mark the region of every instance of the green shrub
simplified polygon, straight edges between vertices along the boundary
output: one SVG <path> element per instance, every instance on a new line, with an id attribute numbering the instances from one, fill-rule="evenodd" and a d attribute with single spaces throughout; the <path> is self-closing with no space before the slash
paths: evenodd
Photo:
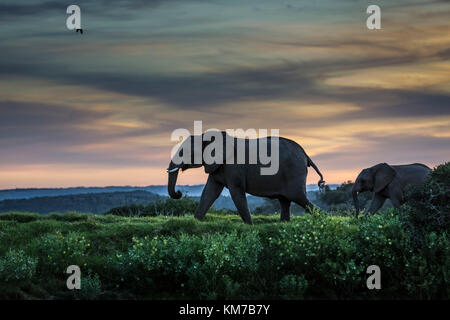
<path id="1" fill-rule="evenodd" d="M 114 208 L 105 213 L 107 215 L 113 215 L 127 217 L 143 217 L 166 216 L 178 216 L 193 215 L 198 205 L 199 202 L 189 197 L 184 197 L 177 200 L 169 198 L 167 199 L 159 199 L 153 203 L 146 205 L 135 204 Z M 236 214 L 235 211 L 228 209 L 218 209 L 211 207 L 208 212 L 209 214 L 225 215 Z"/>
<path id="2" fill-rule="evenodd" d="M 236 291 L 237 286 L 234 280 L 241 280 L 256 271 L 258 264 L 257 258 L 262 247 L 258 240 L 258 233 L 254 231 L 240 236 L 235 232 L 228 234 L 216 233 L 200 237 L 183 234 L 179 237 L 156 237 L 133 238 L 133 244 L 125 254 L 117 253 L 115 258 L 110 261 L 121 282 L 145 289 L 148 294 L 154 294 L 172 288 L 179 291 L 180 296 L 196 294 L 201 298 L 206 298 L 203 293 L 209 291 L 208 298 L 228 292 L 228 293 Z M 219 287 L 219 291 L 210 292 Z M 205 289 L 202 293 L 199 288 Z"/>
<path id="3" fill-rule="evenodd" d="M 409 187 L 406 193 L 406 205 L 403 209 L 406 218 L 404 222 L 414 229 L 417 237 L 422 238 L 422 234 L 431 231 L 440 232 L 449 230 L 450 226 L 450 162 L 437 166 L 431 173 L 423 186 Z"/>
<path id="4" fill-rule="evenodd" d="M 104 214 L 107 215 L 113 215 L 127 217 L 137 217 L 141 216 L 145 209 L 145 205 L 132 204 L 131 205 L 118 207 L 110 209 L 109 211 Z"/>
<path id="5" fill-rule="evenodd" d="M 236 210 L 228 209 L 222 208 L 224 209 L 218 209 L 213 206 L 208 210 L 208 214 L 223 215 L 236 215 L 238 214 Z"/>
<path id="6" fill-rule="evenodd" d="M 67 212 L 69 213 L 60 214 L 54 213 L 49 215 L 48 218 L 54 220 L 58 221 L 75 222 L 85 221 L 89 219 L 90 215 L 86 214 L 82 214 L 74 212 Z"/>
<path id="7" fill-rule="evenodd" d="M 277 216 L 253 216 L 254 225 L 244 225 L 238 215 L 226 215 L 208 214 L 204 222 L 199 222 L 191 216 L 177 217 L 158 216 L 154 217 L 84 216 L 78 220 L 75 213 L 70 221 L 44 217 L 25 223 L 9 220 L 0 221 L 0 260 L 2 268 L 14 269 L 17 263 L 7 263 L 16 255 L 34 261 L 36 271 L 32 277 L 21 277 L 20 283 L 5 284 L 2 270 L 0 297 L 10 298 L 138 299 L 412 299 L 450 299 L 450 239 L 448 230 L 442 228 L 431 231 L 421 228 L 422 241 L 414 241 L 414 230 L 405 222 L 408 216 L 402 211 L 389 209 L 370 217 L 333 216 L 316 208 L 313 213 L 300 217 L 292 217 L 290 223 L 280 223 Z M 66 287 L 66 267 L 73 263 L 81 267 L 83 292 L 68 291 Z M 366 268 L 374 264 L 381 267 L 382 290 L 368 290 Z"/>
<path id="8" fill-rule="evenodd" d="M 98 299 L 101 297 L 102 291 L 101 286 L 101 282 L 99 276 L 97 274 L 93 275 L 81 276 L 81 288 L 78 290 L 74 290 L 75 295 L 78 299 L 85 300 L 93 300 Z"/>
<path id="9" fill-rule="evenodd" d="M 31 279 L 35 273 L 37 264 L 37 259 L 29 256 L 25 254 L 24 250 L 18 250 L 10 249 L 5 256 L 0 258 L 0 282 L 14 283 L 19 282 L 23 282 Z"/>
<path id="10" fill-rule="evenodd" d="M 335 298 L 346 293 L 361 282 L 362 267 L 357 260 L 357 245 L 356 239 L 359 231 L 357 226 L 350 224 L 349 220 L 327 216 L 323 214 L 305 215 L 301 222 L 290 223 L 279 227 L 278 232 L 268 239 L 269 243 L 266 252 L 267 258 L 280 274 L 295 274 L 304 275 L 311 284 L 311 294 L 319 294 L 324 291 L 328 284 L 333 283 L 333 293 Z M 269 272 L 269 265 L 264 272 Z M 276 264 L 273 258 L 276 254 Z"/>
<path id="11" fill-rule="evenodd" d="M 174 283 L 180 282 L 180 278 L 184 278 L 185 266 L 190 263 L 195 264 L 201 245 L 199 238 L 185 235 L 181 235 L 178 241 L 175 237 L 162 238 L 157 236 L 153 237 L 146 236 L 142 238 L 133 237 L 131 247 L 124 253 L 118 252 L 109 258 L 109 264 L 112 274 L 112 279 L 121 287 L 133 286 L 139 292 L 145 291 L 149 295 L 155 294 L 159 291 L 157 287 L 159 281 L 164 282 L 165 278 L 173 278 L 165 284 L 170 285 Z"/>
<path id="12" fill-rule="evenodd" d="M 282 294 L 283 299 L 290 300 L 296 300 L 303 299 L 304 294 L 308 286 L 308 282 L 303 275 L 297 276 L 299 275 L 292 275 L 290 274 L 283 277 L 280 281 L 280 291 Z"/>
<path id="13" fill-rule="evenodd" d="M 195 232 L 195 228 L 205 226 L 203 235 L 183 233 L 177 236 L 159 235 L 151 237 L 133 238 L 131 247 L 124 253 L 119 253 L 111 260 L 115 275 L 122 288 L 131 287 L 139 294 L 151 298 L 192 298 L 213 299 L 222 298 L 233 299 L 249 297 L 296 299 L 307 297 L 335 298 L 364 297 L 448 297 L 447 287 L 450 267 L 449 254 L 450 243 L 447 236 L 441 235 L 439 241 L 430 236 L 427 247 L 415 247 L 407 230 L 403 226 L 399 215 L 392 209 L 369 218 L 346 218 L 330 216 L 321 212 L 295 219 L 289 223 L 273 223 L 274 219 L 267 217 L 257 217 L 253 227 L 243 225 L 238 218 L 230 216 L 216 222 L 218 226 L 230 225 L 225 221 L 234 221 L 231 229 L 209 233 L 215 227 L 207 222 L 199 223 L 194 220 L 188 225 L 179 223 L 175 220 L 168 220 L 167 225 L 182 227 L 185 232 Z M 366 287 L 366 268 L 374 263 L 382 268 L 383 291 L 369 291 Z M 266 223 L 257 224 L 263 219 L 268 219 Z M 171 235 L 177 231 L 171 228 Z"/>
<path id="14" fill-rule="evenodd" d="M 219 233 L 203 238 L 203 250 L 204 262 L 211 273 L 219 273 L 230 274 L 234 273 L 241 274 L 247 272 L 256 272 L 258 255 L 263 248 L 259 242 L 258 232 L 254 231 L 238 236 L 235 231 L 229 234 L 219 234 Z"/>
<path id="15" fill-rule="evenodd" d="M 85 237 L 83 234 L 76 232 L 70 232 L 67 234 L 63 234 L 57 231 L 57 232 L 44 235 L 38 239 L 36 239 L 33 247 L 37 247 L 40 256 L 39 265 L 40 269 L 51 274 L 63 275 L 69 265 L 86 266 L 86 253 L 91 244 Z"/>
<path id="16" fill-rule="evenodd" d="M 14 213 L 0 213 L 0 222 L 1 220 L 8 221 L 16 221 L 20 223 L 24 223 L 28 222 L 35 221 L 41 217 L 37 214 L 29 213 L 18 213 L 12 212 Z"/>
<path id="17" fill-rule="evenodd" d="M 317 204 L 326 210 L 345 212 L 346 210 L 350 212 L 354 210 L 353 198 L 352 197 L 351 192 L 353 185 L 353 181 L 347 181 L 342 184 L 334 190 L 330 190 L 329 188 L 325 188 L 325 192 L 321 192 L 317 193 Z M 369 204 L 373 194 L 370 192 L 365 192 L 358 195 L 361 208 L 367 208 Z"/>
<path id="18" fill-rule="evenodd" d="M 146 205 L 141 205 L 135 204 L 114 208 L 110 210 L 105 214 L 108 214 L 129 217 L 161 216 L 177 216 L 192 215 L 195 211 L 197 207 L 198 202 L 188 197 L 184 197 L 177 200 L 169 198 L 170 199 L 159 199 L 153 203 Z"/>

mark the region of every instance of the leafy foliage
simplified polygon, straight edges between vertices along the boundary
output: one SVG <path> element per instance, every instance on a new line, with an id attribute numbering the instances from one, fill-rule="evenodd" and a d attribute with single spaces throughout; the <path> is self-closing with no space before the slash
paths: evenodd
<path id="1" fill-rule="evenodd" d="M 102 291 L 101 286 L 101 282 L 99 277 L 96 273 L 95 275 L 90 275 L 81 278 L 81 287 L 80 291 L 75 291 L 75 297 L 82 300 L 93 300 L 98 299 L 101 297 Z"/>
<path id="2" fill-rule="evenodd" d="M 192 216 L 176 217 L 132 217 L 81 215 L 82 219 L 76 220 L 73 215 L 68 221 L 49 216 L 26 222 L 17 222 L 21 219 L 0 220 L 0 260 L 2 281 L 21 268 L 3 266 L 26 266 L 16 285 L 10 287 L 1 283 L 0 297 L 101 299 L 193 299 L 256 299 L 260 298 L 305 299 L 317 298 L 336 299 L 350 299 L 449 298 L 450 240 L 447 232 L 428 232 L 420 245 L 413 241 L 411 230 L 404 226 L 403 217 L 395 210 L 389 209 L 378 215 L 364 218 L 330 216 L 327 212 L 316 210 L 313 215 L 295 217 L 288 223 L 281 223 L 278 216 L 254 216 L 254 226 L 244 225 L 238 216 L 209 214 L 204 222 L 197 222 Z M 71 264 L 78 264 L 82 271 L 82 290 L 78 292 L 68 291 L 64 284 L 68 276 L 64 270 Z M 365 269 L 372 264 L 379 265 L 382 271 L 383 290 L 367 290 Z"/>
<path id="3" fill-rule="evenodd" d="M 407 220 L 417 233 L 433 231 L 437 232 L 448 231 L 450 224 L 450 162 L 435 168 L 431 173 L 423 186 L 409 187 L 406 196 L 407 204 L 403 212 L 407 215 Z"/>
<path id="4" fill-rule="evenodd" d="M 120 216 L 136 217 L 143 216 L 141 217 L 150 216 L 183 216 L 188 214 L 192 214 L 195 210 L 198 204 L 199 203 L 187 197 L 183 197 L 182 199 L 177 200 L 171 199 L 157 200 L 156 202 L 146 205 L 141 205 L 135 204 L 114 208 L 108 211 L 106 214 L 110 214 Z"/>
<path id="5" fill-rule="evenodd" d="M 323 192 L 317 194 L 317 205 L 327 210 L 344 212 L 347 211 L 352 211 L 354 207 L 351 191 L 353 187 L 353 181 L 347 181 L 340 185 L 335 190 L 331 190 L 328 188 Z M 358 195 L 361 208 L 367 208 L 369 204 L 372 197 L 372 192 L 365 192 Z"/>
<path id="6" fill-rule="evenodd" d="M 283 292 L 282 298 L 289 300 L 293 299 L 294 300 L 302 299 L 305 292 L 308 286 L 308 282 L 303 275 L 293 275 L 289 274 L 285 276 L 280 280 L 280 291 Z"/>
<path id="7" fill-rule="evenodd" d="M 436 167 L 423 187 L 410 188 L 407 194 L 407 205 L 400 210 L 386 209 L 373 216 L 356 218 L 342 208 L 338 209 L 342 216 L 315 208 L 312 213 L 300 217 L 294 216 L 289 223 L 280 223 L 278 215 L 258 215 L 253 217 L 254 226 L 244 225 L 238 215 L 212 209 L 203 223 L 196 221 L 192 214 L 198 204 L 191 199 L 159 201 L 153 206 L 129 206 L 116 209 L 103 216 L 73 213 L 44 216 L 19 213 L 0 214 L 0 298 L 151 299 L 375 299 L 450 299 L 450 273 L 449 196 L 450 164 Z M 69 292 L 65 286 L 67 266 L 74 264 L 80 266 L 82 273 L 82 290 Z M 368 290 L 366 286 L 366 268 L 371 265 L 379 265 L 382 273 L 382 290 Z M 343 200 L 352 185 L 346 182 L 334 194 L 329 190 L 323 198 L 331 205 Z"/>
<path id="8" fill-rule="evenodd" d="M 57 231 L 54 233 L 48 233 L 39 238 L 34 240 L 35 246 L 39 252 L 39 256 L 43 257 L 40 262 L 39 266 L 42 271 L 51 274 L 61 274 L 65 272 L 66 268 L 70 265 L 86 266 L 86 261 L 85 259 L 87 250 L 91 245 L 84 235 L 78 232 L 70 232 L 66 234 Z"/>
<path id="9" fill-rule="evenodd" d="M 136 217 L 159 216 L 179 216 L 192 215 L 195 211 L 199 202 L 189 197 L 184 197 L 178 200 L 172 199 L 159 199 L 153 203 L 145 205 L 134 204 L 111 209 L 106 214 L 128 217 Z M 209 211 L 210 213 L 223 214 L 235 214 L 235 212 L 227 209 L 215 209 L 213 206 Z"/>
<path id="10" fill-rule="evenodd" d="M 113 270 L 119 275 L 122 286 L 133 284 L 135 288 L 143 290 L 153 287 L 154 292 L 166 292 L 168 287 L 175 286 L 174 290 L 185 287 L 187 291 L 180 295 L 187 297 L 208 298 L 229 297 L 230 287 L 238 287 L 238 281 L 251 277 L 258 267 L 257 258 L 263 247 L 258 243 L 258 233 L 254 231 L 239 235 L 235 232 L 228 234 L 215 233 L 210 235 L 196 236 L 190 236 L 182 233 L 179 237 L 157 237 L 132 238 L 133 244 L 125 254 L 119 254 L 110 261 Z"/>
<path id="11" fill-rule="evenodd" d="M 31 279 L 34 275 L 36 271 L 37 259 L 29 256 L 25 254 L 24 250 L 16 250 L 10 249 L 4 257 L 0 258 L 0 282 L 6 282 L 13 283 L 26 281 Z"/>

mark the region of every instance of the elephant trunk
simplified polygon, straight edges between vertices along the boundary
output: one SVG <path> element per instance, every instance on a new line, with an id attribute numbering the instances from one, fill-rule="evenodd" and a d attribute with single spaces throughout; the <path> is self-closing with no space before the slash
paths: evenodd
<path id="1" fill-rule="evenodd" d="M 356 187 L 354 186 L 352 190 L 352 195 L 354 204 L 356 211 L 356 216 L 360 215 L 359 214 L 359 209 L 360 209 L 359 207 L 358 192 Z"/>
<path id="2" fill-rule="evenodd" d="M 168 174 L 168 192 L 171 198 L 176 199 L 178 199 L 182 197 L 182 193 L 179 191 L 175 191 L 175 187 L 176 185 L 179 168 L 171 161 L 168 170 L 167 168 Z"/>

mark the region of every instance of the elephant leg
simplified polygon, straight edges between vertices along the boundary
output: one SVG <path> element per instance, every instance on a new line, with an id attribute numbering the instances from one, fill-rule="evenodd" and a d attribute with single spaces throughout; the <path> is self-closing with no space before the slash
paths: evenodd
<path id="1" fill-rule="evenodd" d="M 395 208 L 399 209 L 404 202 L 403 197 L 403 195 L 401 191 L 399 190 L 394 190 L 390 195 L 390 199 L 392 203 Z"/>
<path id="2" fill-rule="evenodd" d="M 194 215 L 196 219 L 201 220 L 203 219 L 206 213 L 211 206 L 221 193 L 224 187 L 225 186 L 216 182 L 209 176 L 206 184 L 202 192 L 201 198 L 198 206 Z"/>
<path id="3" fill-rule="evenodd" d="M 369 213 L 373 215 L 374 214 L 381 208 L 384 203 L 386 199 L 385 197 L 377 193 L 375 193 L 371 203 L 371 205 L 369 209 Z M 367 216 L 367 211 L 365 215 Z"/>
<path id="4" fill-rule="evenodd" d="M 233 201 L 240 215 L 244 222 L 248 224 L 252 224 L 252 221 L 250 213 L 248 207 L 246 196 L 244 191 L 239 188 L 236 188 L 230 187 L 229 190 Z"/>
<path id="5" fill-rule="evenodd" d="M 290 219 L 290 203 L 291 201 L 283 197 L 279 199 L 281 208 L 281 213 L 280 217 L 281 221 L 289 221 Z"/>
<path id="6" fill-rule="evenodd" d="M 401 207 L 402 203 L 402 201 L 394 197 L 394 198 L 389 199 L 391 200 L 391 202 L 395 208 L 399 209 Z"/>
<path id="7" fill-rule="evenodd" d="M 299 205 L 305 209 L 305 211 L 307 211 L 311 213 L 314 206 L 307 198 L 305 193 L 303 192 L 299 194 L 299 195 L 292 199 L 291 200 Z"/>
<path id="8" fill-rule="evenodd" d="M 402 194 L 396 194 L 392 195 L 390 199 L 391 199 L 392 205 L 399 210 L 403 203 L 403 199 Z"/>

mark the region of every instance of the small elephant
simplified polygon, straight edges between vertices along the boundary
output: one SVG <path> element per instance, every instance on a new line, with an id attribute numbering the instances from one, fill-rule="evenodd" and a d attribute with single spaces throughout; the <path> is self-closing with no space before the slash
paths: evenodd
<path id="1" fill-rule="evenodd" d="M 370 215 L 376 213 L 382 206 L 386 199 L 390 199 L 395 208 L 399 208 L 404 202 L 404 190 L 407 185 L 418 185 L 423 184 L 427 176 L 432 170 L 424 164 L 417 163 L 405 165 L 389 165 L 385 163 L 381 163 L 369 168 L 363 169 L 357 178 L 352 189 L 352 194 L 354 203 L 356 210 L 356 217 L 359 213 L 359 208 L 358 193 L 369 191 L 374 192 L 374 194 L 369 211 Z"/>
<path id="2" fill-rule="evenodd" d="M 323 187 L 323 177 L 316 165 L 311 160 L 300 145 L 291 140 L 280 137 L 278 141 L 279 159 L 278 171 L 271 175 L 262 175 L 260 169 L 265 166 L 259 160 L 254 165 L 246 161 L 243 165 L 236 162 L 224 161 L 220 163 L 207 164 L 204 159 L 194 164 L 194 152 L 191 153 L 191 159 L 190 163 L 175 164 L 172 158 L 168 168 L 168 192 L 171 198 L 178 199 L 182 196 L 181 191 L 175 191 L 175 187 L 179 170 L 184 170 L 203 166 L 205 171 L 209 176 L 202 193 L 200 201 L 195 213 L 197 219 L 202 220 L 208 210 L 221 193 L 224 187 L 228 188 L 233 201 L 244 223 L 253 224 L 247 204 L 246 193 L 257 196 L 279 199 L 281 207 L 281 221 L 290 221 L 290 205 L 292 201 L 307 209 L 311 209 L 312 205 L 306 197 L 306 178 L 309 166 L 313 167 L 320 177 L 319 187 Z M 234 144 L 224 144 L 224 154 L 228 154 L 226 148 L 235 149 L 231 153 L 237 159 L 239 151 L 237 147 L 241 142 L 245 147 L 245 153 L 249 154 L 250 141 L 259 141 L 263 139 L 244 139 L 232 137 L 224 132 L 219 133 L 226 139 L 230 139 Z M 191 145 L 194 149 L 194 137 L 200 136 L 190 136 L 181 144 L 178 154 L 182 153 L 183 144 Z M 211 142 L 204 141 L 202 133 L 201 150 L 205 150 Z M 267 150 L 272 150 L 270 145 L 274 145 L 273 138 L 267 137 Z"/>

